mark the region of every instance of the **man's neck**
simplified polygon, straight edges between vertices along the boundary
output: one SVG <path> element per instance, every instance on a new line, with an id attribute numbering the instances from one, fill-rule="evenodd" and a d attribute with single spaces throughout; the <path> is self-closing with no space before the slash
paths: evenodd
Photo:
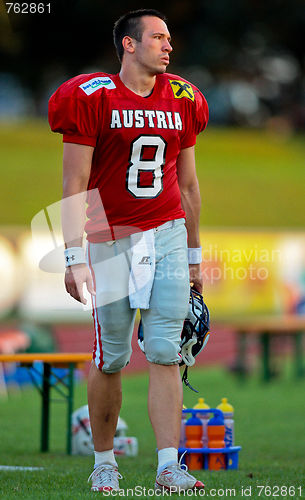
<path id="1" fill-rule="evenodd" d="M 143 97 L 149 96 L 152 92 L 156 81 L 156 75 L 152 75 L 146 74 L 142 72 L 141 73 L 136 70 L 136 68 L 130 69 L 132 68 L 127 68 L 123 65 L 119 74 L 121 80 L 128 89 L 137 94 Z"/>

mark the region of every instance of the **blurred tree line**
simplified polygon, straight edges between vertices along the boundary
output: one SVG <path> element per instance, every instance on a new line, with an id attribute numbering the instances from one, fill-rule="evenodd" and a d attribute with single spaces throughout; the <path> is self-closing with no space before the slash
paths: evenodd
<path id="1" fill-rule="evenodd" d="M 29 89 L 38 98 L 46 89 L 51 81 L 58 83 L 81 72 L 100 71 L 117 72 L 119 67 L 112 41 L 112 30 L 115 19 L 127 11 L 145 7 L 158 9 L 166 14 L 174 45 L 169 71 L 177 72 L 186 68 L 204 68 L 206 73 L 201 73 L 198 78 L 203 86 L 209 86 L 209 74 L 215 79 L 240 78 L 251 81 L 259 72 L 262 58 L 280 54 L 286 56 L 286 65 L 279 69 L 283 73 L 291 71 L 293 65 L 299 81 L 290 90 L 300 100 L 304 99 L 305 7 L 303 0 L 194 0 L 190 2 L 186 0 L 145 2 L 116 0 L 112 2 L 99 0 L 45 0 L 45 4 L 50 3 L 51 12 L 42 14 L 7 14 L 5 3 L 1 4 L 0 29 L 0 43 L 1 71 L 17 75 L 23 86 Z"/>

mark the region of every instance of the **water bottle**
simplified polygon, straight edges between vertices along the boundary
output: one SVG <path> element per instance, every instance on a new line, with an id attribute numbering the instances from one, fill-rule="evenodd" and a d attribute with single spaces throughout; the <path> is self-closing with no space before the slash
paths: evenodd
<path id="1" fill-rule="evenodd" d="M 233 419 L 234 409 L 232 405 L 228 403 L 228 399 L 226 398 L 222 398 L 221 402 L 217 407 L 217 409 L 219 409 L 223 412 L 224 416 L 225 432 L 225 446 L 228 447 L 234 446 L 234 421 Z"/>
<path id="2" fill-rule="evenodd" d="M 209 419 L 209 414 L 207 413 L 203 414 L 199 413 L 195 415 L 201 420 L 203 429 L 202 439 L 203 445 L 204 448 L 208 446 L 207 428 L 207 424 Z M 210 407 L 205 403 L 205 399 L 203 398 L 199 398 L 197 403 L 194 407 L 194 409 L 209 409 Z"/>
<path id="3" fill-rule="evenodd" d="M 186 443 L 186 448 L 202 448 L 202 423 L 200 419 L 195 416 L 191 416 L 187 421 L 185 425 Z M 186 464 L 190 470 L 199 470 L 203 468 L 203 453 L 192 453 L 188 452 L 186 456 Z"/>
<path id="4" fill-rule="evenodd" d="M 224 440 L 225 432 L 224 419 L 219 415 L 214 415 L 209 421 L 207 426 L 208 440 L 208 448 L 224 448 L 225 444 Z M 214 453 L 209 453 L 208 464 L 209 470 L 217 470 L 226 469 L 225 454 L 219 452 Z"/>

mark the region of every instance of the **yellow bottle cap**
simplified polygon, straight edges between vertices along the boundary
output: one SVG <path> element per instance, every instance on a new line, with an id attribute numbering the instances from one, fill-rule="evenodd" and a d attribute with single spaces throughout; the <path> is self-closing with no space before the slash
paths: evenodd
<path id="1" fill-rule="evenodd" d="M 227 398 L 223 398 L 222 397 L 221 402 L 217 407 L 218 410 L 219 408 L 222 412 L 227 413 L 233 413 L 234 411 L 234 409 L 232 405 L 228 403 L 228 399 Z"/>
<path id="2" fill-rule="evenodd" d="M 208 409 L 210 408 L 204 401 L 206 400 L 203 398 L 199 398 L 198 401 L 198 403 L 192 408 L 197 409 Z"/>

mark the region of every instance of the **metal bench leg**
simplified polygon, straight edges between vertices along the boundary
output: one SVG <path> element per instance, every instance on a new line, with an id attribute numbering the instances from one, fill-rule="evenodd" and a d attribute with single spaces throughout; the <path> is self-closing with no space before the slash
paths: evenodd
<path id="1" fill-rule="evenodd" d="M 269 381 L 271 378 L 270 357 L 270 335 L 267 333 L 262 333 L 260 337 L 261 341 L 262 351 L 262 377 L 264 381 Z"/>
<path id="2" fill-rule="evenodd" d="M 71 456 L 72 448 L 72 443 L 71 439 L 72 435 L 71 436 L 72 430 L 72 417 L 73 407 L 74 385 L 74 369 L 75 367 L 73 363 L 69 363 L 68 382 L 68 386 L 67 409 L 67 454 Z"/>
<path id="3" fill-rule="evenodd" d="M 241 381 L 244 381 L 247 373 L 246 363 L 247 347 L 247 337 L 246 332 L 238 332 L 237 335 L 237 351 L 236 366 L 236 370 Z"/>
<path id="4" fill-rule="evenodd" d="M 48 363 L 43 363 L 43 370 L 42 393 L 42 410 L 41 433 L 41 452 L 47 452 L 49 448 L 49 431 L 50 397 L 50 387 L 51 365 Z"/>

